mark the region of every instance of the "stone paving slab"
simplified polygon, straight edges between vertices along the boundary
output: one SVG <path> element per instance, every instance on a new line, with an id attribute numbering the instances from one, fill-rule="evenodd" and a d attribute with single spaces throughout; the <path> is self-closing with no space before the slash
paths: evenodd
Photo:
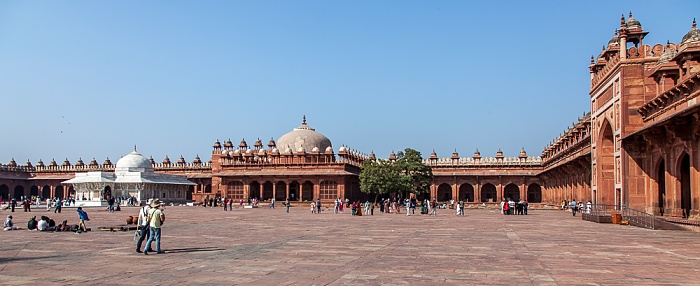
<path id="1" fill-rule="evenodd" d="M 305 208 L 292 208 L 288 215 L 281 208 L 235 209 L 231 211 L 199 207 L 167 207 L 162 247 L 168 253 L 148 256 L 135 253 L 134 231 L 120 232 L 96 231 L 81 234 L 67 233 L 47 233 L 23 230 L 0 232 L 0 285 L 58 285 L 81 284 L 127 285 L 140 284 L 167 285 L 175 284 L 226 285 L 248 284 L 269 285 L 415 285 L 426 283 L 484 285 L 697 285 L 700 278 L 700 258 L 695 251 L 700 240 L 700 233 L 687 231 L 656 231 L 627 226 L 591 223 L 561 211 L 533 211 L 527 216 L 502 216 L 497 210 L 469 209 L 465 217 L 458 217 L 448 210 L 439 211 L 437 216 L 380 214 L 359 217 L 328 212 L 312 214 Z M 120 212 L 110 213 L 101 208 L 86 209 L 91 217 L 87 227 L 110 226 L 124 224 L 126 216 L 138 214 L 138 208 L 125 208 Z M 47 215 L 58 222 L 66 219 L 76 224 L 78 216 L 75 210 L 64 209 L 62 214 L 37 210 L 31 213 L 0 211 L 2 215 L 12 214 L 17 225 L 25 228 L 30 215 Z"/>

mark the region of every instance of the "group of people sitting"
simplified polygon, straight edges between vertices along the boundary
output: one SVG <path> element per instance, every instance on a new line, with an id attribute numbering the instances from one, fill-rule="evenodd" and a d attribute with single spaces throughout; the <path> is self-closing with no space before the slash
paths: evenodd
<path id="1" fill-rule="evenodd" d="M 27 230 L 46 231 L 69 231 L 81 233 L 90 230 L 85 226 L 85 221 L 89 219 L 86 212 L 82 210 L 82 207 L 78 207 L 78 212 L 80 219 L 80 223 L 78 224 L 69 225 L 66 219 L 61 223 L 57 225 L 54 220 L 46 216 L 41 216 L 39 221 L 36 218 L 36 216 L 32 216 L 29 220 L 27 224 Z M 12 215 L 8 215 L 6 220 L 4 221 L 3 230 L 18 230 L 19 228 L 15 226 Z"/>

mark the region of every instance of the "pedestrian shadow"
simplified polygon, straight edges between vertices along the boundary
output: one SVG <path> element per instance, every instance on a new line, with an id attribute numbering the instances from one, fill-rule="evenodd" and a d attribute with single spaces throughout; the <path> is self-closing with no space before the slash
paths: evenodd
<path id="1" fill-rule="evenodd" d="M 0 257 L 0 264 L 5 263 L 23 261 L 41 260 L 48 259 L 52 259 L 57 258 L 63 256 L 54 255 L 56 256 L 50 256 L 30 257 Z"/>
<path id="2" fill-rule="evenodd" d="M 197 248 L 186 248 L 166 249 L 167 253 L 180 253 L 199 252 L 218 251 L 225 250 L 224 248 L 216 247 L 201 247 Z"/>

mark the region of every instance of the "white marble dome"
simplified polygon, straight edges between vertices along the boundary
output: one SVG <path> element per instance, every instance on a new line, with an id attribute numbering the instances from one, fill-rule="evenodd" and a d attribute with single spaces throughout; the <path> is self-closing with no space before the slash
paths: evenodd
<path id="1" fill-rule="evenodd" d="M 277 141 L 277 146 L 281 146 L 285 148 L 291 148 L 294 150 L 298 150 L 303 147 L 306 150 L 312 150 L 315 146 L 320 150 L 324 150 L 329 147 L 332 147 L 331 141 L 325 136 L 306 124 L 305 116 L 302 123 L 299 127 L 295 128 L 290 132 L 281 136 Z"/>
<path id="2" fill-rule="evenodd" d="M 141 154 L 136 151 L 136 147 L 132 152 L 118 160 L 115 167 L 115 170 L 134 171 L 153 171 L 153 167 L 150 161 L 145 157 Z"/>

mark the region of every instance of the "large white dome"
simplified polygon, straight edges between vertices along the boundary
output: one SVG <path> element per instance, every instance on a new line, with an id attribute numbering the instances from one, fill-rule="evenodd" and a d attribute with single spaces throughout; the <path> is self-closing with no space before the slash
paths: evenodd
<path id="1" fill-rule="evenodd" d="M 145 157 L 141 154 L 136 151 L 136 148 L 134 148 L 134 151 L 123 157 L 117 161 L 115 170 L 134 171 L 153 171 L 153 167 L 150 161 Z"/>
<path id="2" fill-rule="evenodd" d="M 331 141 L 325 136 L 306 124 L 305 115 L 302 124 L 290 132 L 281 136 L 277 141 L 277 147 L 286 149 L 290 148 L 293 150 L 298 150 L 303 147 L 306 150 L 313 150 L 315 147 L 321 150 L 324 150 L 329 147 L 332 147 Z"/>

